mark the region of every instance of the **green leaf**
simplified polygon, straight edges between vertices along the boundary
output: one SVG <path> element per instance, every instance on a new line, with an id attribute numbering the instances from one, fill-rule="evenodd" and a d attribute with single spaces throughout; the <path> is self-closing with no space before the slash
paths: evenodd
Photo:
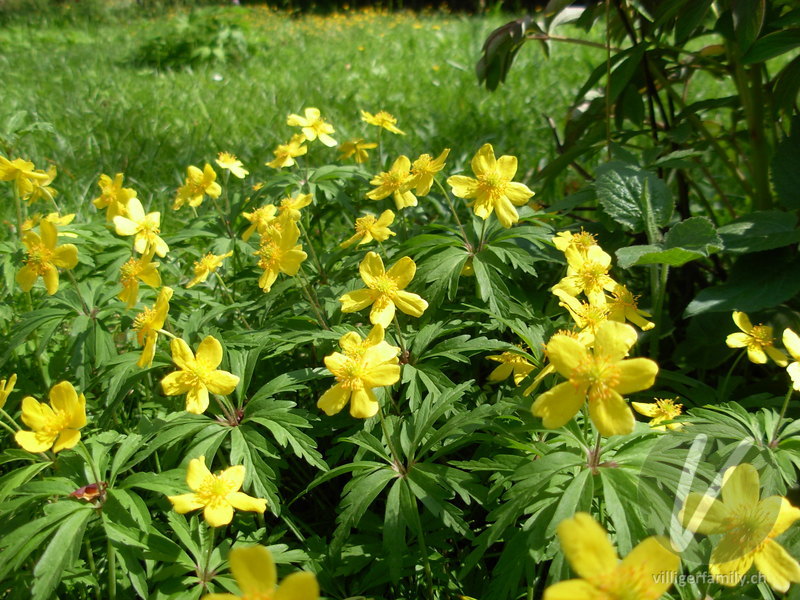
<path id="1" fill-rule="evenodd" d="M 613 219 L 632 232 L 637 233 L 645 229 L 648 211 L 652 211 L 651 216 L 655 225 L 662 227 L 669 223 L 673 212 L 673 203 L 669 189 L 655 174 L 641 169 L 637 166 L 619 161 L 612 161 L 597 168 L 598 175 L 594 185 L 598 199 L 605 212 Z"/>
<path id="2" fill-rule="evenodd" d="M 755 42 L 745 54 L 742 59 L 743 64 L 751 64 L 764 61 L 779 56 L 792 50 L 800 46 L 800 28 L 788 28 L 771 33 L 760 38 Z"/>
<path id="3" fill-rule="evenodd" d="M 740 53 L 746 53 L 760 33 L 764 21 L 766 0 L 731 0 L 734 41 L 738 46 Z"/>
<path id="4" fill-rule="evenodd" d="M 775 210 L 776 211 L 758 211 L 749 213 L 733 222 L 719 228 L 718 232 L 723 242 L 727 253 L 740 254 L 769 250 L 800 242 L 800 229 L 796 228 L 797 216 L 793 213 Z"/>
<path id="5" fill-rule="evenodd" d="M 482 55 L 476 66 L 478 81 L 485 84 L 490 91 L 495 90 L 499 84 L 504 81 L 516 55 L 526 40 L 525 35 L 526 31 L 530 26 L 535 25 L 530 17 L 525 17 L 508 23 L 491 32 L 484 43 L 482 50 Z"/>
<path id="6" fill-rule="evenodd" d="M 366 474 L 357 476 L 345 486 L 345 495 L 341 504 L 341 510 L 337 519 L 338 525 L 334 533 L 330 547 L 332 554 L 337 555 L 342 547 L 352 528 L 357 525 L 363 515 L 375 499 L 389 482 L 398 476 L 398 473 L 389 467 L 385 466 Z"/>
<path id="7" fill-rule="evenodd" d="M 89 520 L 94 514 L 94 510 L 89 506 L 83 506 L 65 519 L 49 543 L 45 551 L 37 563 L 33 573 L 34 579 L 31 594 L 32 600 L 46 600 L 50 598 L 61 580 L 63 571 L 77 560 L 83 539 L 84 531 Z"/>
<path id="8" fill-rule="evenodd" d="M 384 550 L 388 556 L 390 581 L 396 582 L 400 580 L 403 557 L 407 552 L 405 545 L 405 533 L 406 525 L 401 516 L 400 499 L 401 487 L 406 485 L 404 478 L 398 478 L 392 486 L 387 497 L 385 511 L 383 534 L 383 542 Z"/>
<path id="9" fill-rule="evenodd" d="M 593 487 L 593 480 L 591 476 L 591 472 L 588 468 L 584 468 L 571 480 L 561 496 L 556 510 L 550 523 L 547 528 L 545 535 L 549 538 L 554 537 L 556 528 L 560 522 L 567 518 L 571 517 L 583 506 L 588 509 L 591 502 Z M 588 497 L 589 502 L 584 501 Z"/>
<path id="10" fill-rule="evenodd" d="M 797 167 L 800 162 L 800 116 L 795 116 L 792 121 L 790 134 L 778 143 L 775 149 L 775 154 L 771 162 L 771 178 L 780 204 L 787 209 L 794 210 L 800 208 L 800 171 Z"/>
<path id="11" fill-rule="evenodd" d="M 748 312 L 776 306 L 788 300 L 800 292 L 800 262 L 797 258 L 787 259 L 786 254 L 778 250 L 743 255 L 737 261 L 726 283 L 701 290 L 685 310 L 684 317 L 690 317 L 701 313 L 738 310 Z"/>
<path id="12" fill-rule="evenodd" d="M 0 502 L 4 501 L 20 487 L 32 479 L 39 473 L 51 465 L 49 462 L 41 462 L 15 469 L 0 478 Z"/>
<path id="13" fill-rule="evenodd" d="M 638 265 L 657 264 L 664 264 L 672 266 L 681 266 L 687 262 L 708 256 L 712 253 L 719 251 L 723 245 L 722 240 L 717 234 L 711 221 L 704 217 L 693 217 L 678 223 L 668 231 L 663 244 L 622 247 L 616 253 L 619 264 L 623 269 Z"/>

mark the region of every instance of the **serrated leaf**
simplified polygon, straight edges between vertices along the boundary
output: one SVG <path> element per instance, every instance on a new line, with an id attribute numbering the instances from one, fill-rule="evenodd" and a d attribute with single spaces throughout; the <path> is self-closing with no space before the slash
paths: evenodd
<path id="1" fill-rule="evenodd" d="M 720 250 L 723 245 L 721 238 L 717 234 L 712 223 L 704 217 L 693 217 L 678 223 L 667 232 L 663 244 L 634 246 L 620 248 L 616 253 L 620 267 L 628 268 L 632 266 L 654 264 L 665 264 L 671 266 L 680 266 L 692 260 L 705 257 Z"/>
<path id="2" fill-rule="evenodd" d="M 94 511 L 89 506 L 85 506 L 68 516 L 57 530 L 35 567 L 33 572 L 34 578 L 31 594 L 32 600 L 45 600 L 49 599 L 61 580 L 63 571 L 77 559 L 83 539 L 83 533 L 90 518 L 94 515 Z"/>
<path id="3" fill-rule="evenodd" d="M 741 254 L 769 250 L 800 242 L 800 229 L 796 228 L 797 218 L 793 213 L 775 210 L 776 211 L 760 211 L 752 212 L 730 223 L 719 228 L 718 232 L 723 241 L 727 253 Z"/>
<path id="4" fill-rule="evenodd" d="M 660 227 L 667 225 L 672 217 L 673 203 L 669 188 L 655 174 L 642 170 L 638 166 L 618 161 L 612 161 L 597 168 L 598 175 L 594 185 L 598 199 L 605 212 L 613 219 L 634 233 L 644 231 L 646 224 L 647 213 L 651 211 L 654 224 Z"/>

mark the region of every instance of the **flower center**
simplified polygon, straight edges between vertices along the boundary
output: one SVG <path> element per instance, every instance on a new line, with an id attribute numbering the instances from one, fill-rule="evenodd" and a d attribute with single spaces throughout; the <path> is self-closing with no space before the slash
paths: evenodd
<path id="1" fill-rule="evenodd" d="M 233 483 L 221 477 L 212 475 L 205 478 L 199 489 L 195 492 L 205 505 L 214 507 L 227 503 L 227 498 L 232 492 L 236 491 L 235 486 Z"/>
<path id="2" fill-rule="evenodd" d="M 683 406 L 682 404 L 676 404 L 674 400 L 670 399 L 656 399 L 658 415 L 656 416 L 664 420 L 670 420 L 675 418 L 681 414 Z"/>
<path id="3" fill-rule="evenodd" d="M 27 253 L 26 264 L 35 272 L 39 275 L 41 275 L 48 271 L 53 261 L 54 252 L 42 243 L 34 243 L 29 246 Z"/>
<path id="4" fill-rule="evenodd" d="M 607 268 L 600 264 L 592 261 L 586 260 L 577 270 L 576 276 L 581 283 L 583 289 L 590 292 L 602 290 L 602 280 L 607 274 Z"/>
<path id="5" fill-rule="evenodd" d="M 352 390 L 358 390 L 363 389 L 363 379 L 364 371 L 363 364 L 359 357 L 353 356 L 348 356 L 341 369 L 334 373 L 337 380 L 345 389 Z"/>
<path id="6" fill-rule="evenodd" d="M 375 225 L 376 221 L 375 217 L 371 215 L 367 215 L 356 219 L 355 228 L 356 232 L 363 236 L 370 232 L 371 228 Z"/>
<path id="7" fill-rule="evenodd" d="M 212 372 L 216 369 L 211 368 L 201 361 L 195 360 L 186 371 L 193 376 L 192 384 L 193 386 L 202 385 L 207 387 L 207 383 L 211 377 Z"/>
<path id="8" fill-rule="evenodd" d="M 151 328 L 152 322 L 155 316 L 155 312 L 154 308 L 146 308 L 136 316 L 133 323 L 133 328 L 138 331 L 138 330 L 147 329 Z"/>
<path id="9" fill-rule="evenodd" d="M 131 257 L 121 268 L 121 281 L 123 286 L 127 287 L 133 284 L 142 271 L 141 265 L 137 259 Z"/>
<path id="10" fill-rule="evenodd" d="M 259 257 L 259 267 L 263 270 L 268 270 L 274 268 L 280 262 L 280 249 L 275 241 L 269 238 L 262 238 L 262 242 L 257 254 Z"/>
<path id="11" fill-rule="evenodd" d="M 576 366 L 569 379 L 577 387 L 588 386 L 589 401 L 602 401 L 608 398 L 619 382 L 619 369 L 616 363 L 603 356 L 589 356 Z"/>
<path id="12" fill-rule="evenodd" d="M 758 348 L 771 347 L 773 344 L 772 327 L 759 324 L 753 327 L 749 333 L 750 339 L 748 346 Z"/>
<path id="13" fill-rule="evenodd" d="M 206 272 L 211 272 L 215 270 L 215 263 L 214 265 L 215 256 L 212 254 L 207 254 L 199 261 L 195 261 L 193 269 L 195 275 L 200 275 Z"/>
<path id="14" fill-rule="evenodd" d="M 392 190 L 399 190 L 406 182 L 407 176 L 399 171 L 389 171 L 391 172 L 384 173 L 381 178 L 381 185 L 385 186 Z"/>
<path id="15" fill-rule="evenodd" d="M 506 186 L 506 182 L 500 174 L 494 171 L 477 176 L 479 195 L 488 195 L 493 201 L 499 199 L 504 193 Z"/>
<path id="16" fill-rule="evenodd" d="M 392 279 L 384 275 L 384 276 L 377 278 L 374 289 L 378 291 L 387 296 L 392 297 L 397 294 L 398 288 L 397 283 Z"/>

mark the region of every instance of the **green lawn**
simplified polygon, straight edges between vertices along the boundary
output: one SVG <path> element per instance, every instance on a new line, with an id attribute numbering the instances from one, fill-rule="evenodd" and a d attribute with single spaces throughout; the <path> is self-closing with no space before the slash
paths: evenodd
<path id="1" fill-rule="evenodd" d="M 118 19 L 96 25 L 16 24 L 0 30 L 0 66 L 4 72 L 4 100 L 0 109 L 0 141 L 6 154 L 29 157 L 39 166 L 54 163 L 60 172 L 56 185 L 73 209 L 95 195 L 98 174 L 124 171 L 142 198 L 171 196 L 179 184 L 186 166 L 212 160 L 221 149 L 236 153 L 257 177 L 268 178 L 275 172 L 262 164 L 272 158 L 271 150 L 294 132 L 285 123 L 287 114 L 315 105 L 336 126 L 338 139 L 375 136 L 375 130 L 359 120 L 359 110 L 392 112 L 408 135 L 387 142 L 387 155 L 439 152 L 444 147 L 452 148 L 450 163 L 455 166 L 467 160 L 482 143 L 489 141 L 502 153 L 519 155 L 521 172 L 528 181 L 533 170 L 553 157 L 553 141 L 542 116 L 549 113 L 561 125 L 565 110 L 589 70 L 595 50 L 576 46 L 556 45 L 549 60 L 532 44 L 522 49 L 508 82 L 493 94 L 479 86 L 473 69 L 486 35 L 509 18 L 486 18 L 438 14 L 432 15 L 356 13 L 326 17 L 311 16 L 293 19 L 261 8 L 228 10 L 224 14 L 243 23 L 252 52 L 244 61 L 168 71 L 133 66 L 130 59 L 137 47 L 153 32 L 169 26 L 170 15 L 156 20 Z M 51 125 L 17 137 L 14 132 L 35 122 Z M 337 156 L 334 150 L 320 149 L 322 160 L 331 161 Z M 22 110 L 27 113 L 22 121 L 11 119 Z"/>

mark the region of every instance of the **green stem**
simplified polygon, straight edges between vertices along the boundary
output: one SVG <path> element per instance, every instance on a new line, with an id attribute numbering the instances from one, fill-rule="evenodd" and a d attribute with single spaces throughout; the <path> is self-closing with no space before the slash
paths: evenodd
<path id="1" fill-rule="evenodd" d="M 393 316 L 393 321 L 396 329 L 398 342 L 400 346 L 402 355 L 402 356 L 406 358 L 407 352 L 406 348 L 399 323 L 396 312 Z"/>
<path id="2" fill-rule="evenodd" d="M 484 219 L 481 231 L 480 238 L 478 246 L 476 253 L 480 253 L 484 246 L 484 240 L 488 222 L 488 218 Z"/>
<path id="3" fill-rule="evenodd" d="M 772 438 L 769 445 L 772 447 L 776 444 L 782 420 L 784 419 L 790 400 L 794 390 L 791 382 L 790 382 L 778 419 L 776 423 Z"/>
<path id="4" fill-rule="evenodd" d="M 0 420 L 0 427 L 1 427 L 6 430 L 13 436 L 16 434 L 16 430 L 12 428 L 4 422 Z"/>
<path id="5" fill-rule="evenodd" d="M 14 197 L 16 210 L 17 222 L 17 234 L 21 242 L 23 238 L 23 215 L 21 203 L 21 200 L 15 186 L 14 187 Z"/>
<path id="6" fill-rule="evenodd" d="M 446 200 L 450 210 L 453 215 L 463 237 L 467 251 L 472 251 L 472 246 L 469 241 L 464 227 L 458 216 L 454 206 L 450 197 L 443 185 L 434 177 L 434 181 Z"/>
<path id="7" fill-rule="evenodd" d="M 403 477 L 406 473 L 406 469 L 400 458 L 400 454 L 398 453 L 390 436 L 386 424 L 382 408 L 379 404 L 378 413 L 382 431 L 390 450 L 394 464 L 394 466 L 398 473 Z"/>
<path id="8" fill-rule="evenodd" d="M 16 429 L 16 430 L 20 430 L 21 428 L 13 417 L 6 412 L 3 408 L 0 408 L 0 415 L 1 415 L 10 421 Z"/>
<path id="9" fill-rule="evenodd" d="M 729 390 L 728 391 L 731 376 L 736 367 L 743 357 L 745 356 L 746 352 L 742 350 L 736 358 L 729 369 L 723 382 L 722 386 L 720 386 L 720 392 L 719 401 L 723 402 L 727 401 Z"/>
<path id="10" fill-rule="evenodd" d="M 669 271 L 669 266 L 665 264 L 660 266 L 660 276 L 657 278 L 653 314 L 655 327 L 653 329 L 652 336 L 650 340 L 650 358 L 657 362 L 660 346 L 660 333 L 663 328 L 663 320 L 662 315 L 664 302 L 666 294 L 666 289 Z"/>
<path id="11" fill-rule="evenodd" d="M 85 314 L 87 316 L 91 316 L 91 310 L 88 305 L 83 296 L 79 287 L 78 283 L 71 270 L 65 270 L 64 272 L 70 280 L 79 298 Z"/>
<path id="12" fill-rule="evenodd" d="M 319 274 L 324 280 L 326 276 L 324 269 L 320 260 L 316 252 L 309 236 L 305 227 L 300 220 L 297 223 L 300 229 L 302 234 L 305 239 L 311 254 L 313 262 L 315 263 L 318 269 Z"/>
<path id="13" fill-rule="evenodd" d="M 209 570 L 212 554 L 213 553 L 216 530 L 216 528 L 211 526 L 208 538 L 208 548 L 207 553 L 205 559 L 205 564 L 203 570 L 203 577 L 202 579 L 204 588 L 207 588 L 210 580 L 210 575 Z"/>
<path id="14" fill-rule="evenodd" d="M 116 600 L 116 555 L 110 538 L 107 543 L 108 561 L 107 570 L 108 568 L 108 596 L 109 600 Z"/>
<path id="15" fill-rule="evenodd" d="M 100 484 L 101 480 L 97 466 L 91 454 L 86 446 L 82 440 L 79 443 L 85 457 L 95 479 L 95 483 L 98 485 Z"/>
<path id="16" fill-rule="evenodd" d="M 315 299 L 315 295 L 301 266 L 298 272 L 298 281 L 300 281 L 300 287 L 303 291 L 310 305 L 314 311 L 320 324 L 324 329 L 328 330 L 330 329 L 321 311 L 321 308 L 318 304 L 318 299 Z"/>
<path id="17" fill-rule="evenodd" d="M 176 335 L 162 328 L 163 329 L 158 329 L 157 332 L 166 336 L 172 339 L 180 339 Z"/>
<path id="18" fill-rule="evenodd" d="M 85 546 L 88 564 L 90 570 L 95 576 L 99 582 L 99 578 L 93 552 L 91 546 L 90 542 L 87 538 L 84 543 L 84 547 Z M 94 587 L 95 594 L 96 600 L 101 600 L 102 597 L 99 585 Z"/>

